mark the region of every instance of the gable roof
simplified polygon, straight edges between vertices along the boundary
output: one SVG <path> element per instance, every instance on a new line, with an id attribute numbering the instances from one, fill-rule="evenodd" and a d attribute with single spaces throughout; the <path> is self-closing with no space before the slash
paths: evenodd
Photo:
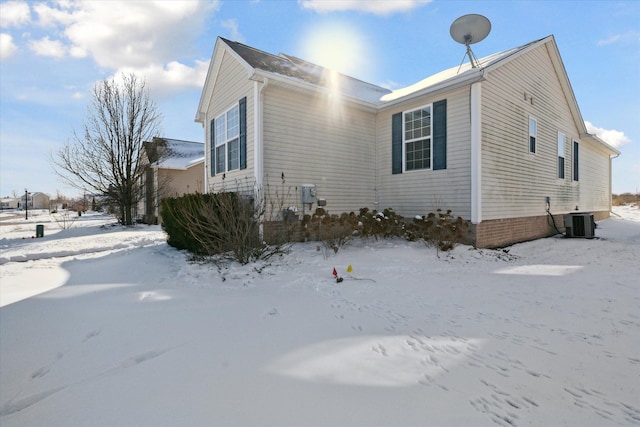
<path id="1" fill-rule="evenodd" d="M 259 76 L 287 82 L 291 84 L 301 85 L 313 89 L 331 92 L 335 91 L 348 98 L 372 106 L 379 104 L 382 96 L 391 92 L 389 89 L 354 78 L 290 55 L 284 54 L 274 55 L 243 44 L 218 37 L 214 51 L 213 58 L 218 50 L 223 50 L 231 54 L 244 66 L 248 73 L 248 77 Z M 212 90 L 213 81 L 216 66 L 212 58 L 196 117 L 197 122 L 204 122 L 205 101 Z"/>
<path id="2" fill-rule="evenodd" d="M 547 38 L 531 42 L 522 46 L 493 54 L 485 57 L 478 60 L 480 67 L 474 69 L 470 62 L 463 63 L 458 66 L 450 68 L 432 75 L 416 83 L 403 88 L 398 89 L 382 97 L 385 106 L 395 104 L 395 101 L 405 101 L 413 97 L 420 96 L 443 89 L 450 89 L 459 86 L 482 80 L 485 74 L 485 70 L 490 70 L 502 65 L 517 56 L 547 40 Z"/>
<path id="3" fill-rule="evenodd" d="M 162 138 L 155 138 L 145 145 L 146 150 L 153 167 L 165 169 L 185 170 L 197 164 L 204 162 L 204 143 L 199 142 Z M 162 154 L 158 161 L 158 149 Z"/>
<path id="4" fill-rule="evenodd" d="M 350 77 L 290 55 L 280 53 L 276 56 L 243 44 L 218 37 L 214 51 L 214 56 L 217 49 L 226 49 L 244 65 L 250 77 L 257 75 L 280 80 L 293 85 L 302 85 L 318 90 L 337 91 L 348 98 L 377 109 L 389 107 L 414 98 L 467 85 L 484 79 L 491 71 L 536 48 L 545 45 L 562 87 L 574 121 L 581 137 L 603 145 L 607 150 L 620 155 L 620 152 L 602 140 L 588 133 L 559 52 L 554 36 L 550 35 L 523 45 L 487 56 L 479 60 L 480 67 L 474 68 L 467 62 L 432 75 L 416 83 L 397 90 L 391 90 Z M 212 91 L 212 87 L 208 88 L 213 63 L 210 67 L 195 121 L 203 122 L 205 93 Z"/>

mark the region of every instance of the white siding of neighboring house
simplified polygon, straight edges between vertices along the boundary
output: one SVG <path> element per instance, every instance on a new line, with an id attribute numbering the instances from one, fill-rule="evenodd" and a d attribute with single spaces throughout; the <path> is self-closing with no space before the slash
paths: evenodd
<path id="1" fill-rule="evenodd" d="M 406 217 L 425 215 L 439 208 L 445 211 L 450 209 L 454 215 L 469 219 L 471 214 L 471 182 L 470 117 L 469 110 L 470 88 L 466 87 L 451 92 L 410 102 L 379 113 L 377 123 L 378 141 L 377 145 L 378 153 L 377 167 L 379 176 L 378 183 L 379 210 L 390 207 L 397 213 Z M 391 119 L 393 114 L 417 108 L 443 99 L 447 99 L 447 168 L 443 170 L 427 170 L 413 171 L 392 175 L 392 130 Z"/>
<path id="2" fill-rule="evenodd" d="M 264 183 L 269 186 L 272 194 L 277 190 L 280 194 L 289 192 L 290 196 L 284 203 L 285 207 L 296 206 L 302 212 L 300 188 L 302 184 L 316 184 L 318 198 L 327 199 L 326 209 L 331 215 L 353 211 L 357 213 L 359 208 L 373 206 L 375 179 L 375 113 L 339 101 L 330 95 L 284 88 L 273 82 L 264 91 Z M 281 179 L 283 172 L 286 180 L 283 187 Z"/>
<path id="3" fill-rule="evenodd" d="M 608 204 L 598 204 L 607 199 L 600 189 L 593 188 L 599 181 L 605 186 L 608 182 L 608 170 L 604 169 L 603 163 L 609 164 L 608 156 L 603 150 L 597 155 L 592 151 L 593 145 L 580 144 L 580 183 L 572 182 L 572 141 L 578 138 L 578 130 L 574 122 L 569 105 L 552 64 L 546 45 L 542 45 L 488 73 L 487 80 L 482 83 L 482 220 L 545 215 L 546 211 L 546 196 L 551 197 L 551 212 L 557 214 L 573 210 L 580 200 L 593 200 L 594 195 L 580 194 L 580 188 L 587 188 L 599 194 L 597 198 L 600 202 L 591 204 L 591 209 L 608 210 Z M 565 179 L 557 179 L 557 145 L 558 131 L 566 135 L 565 156 Z M 535 154 L 529 153 L 529 116 L 537 119 L 537 146 Z"/>
<path id="4" fill-rule="evenodd" d="M 217 53 L 222 57 L 213 59 L 220 61 L 220 68 L 218 72 L 212 97 L 208 101 L 205 124 L 205 151 L 206 165 L 204 173 L 207 180 L 207 192 L 219 192 L 223 187 L 228 191 L 235 191 L 237 186 L 244 186 L 249 181 L 253 184 L 255 180 L 253 171 L 254 157 L 253 149 L 254 145 L 254 99 L 253 82 L 249 80 L 246 69 L 241 65 L 228 53 L 223 48 Z M 210 133 L 210 122 L 239 102 L 245 95 L 247 99 L 247 168 L 234 170 L 226 173 L 223 181 L 221 173 L 212 177 L 209 170 L 211 166 L 210 161 L 210 144 L 211 140 Z"/>

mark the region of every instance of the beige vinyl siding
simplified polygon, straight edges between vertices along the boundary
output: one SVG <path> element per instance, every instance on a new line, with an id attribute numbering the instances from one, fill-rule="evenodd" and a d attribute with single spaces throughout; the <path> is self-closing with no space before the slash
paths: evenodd
<path id="1" fill-rule="evenodd" d="M 470 88 L 466 87 L 449 93 L 413 101 L 379 113 L 377 126 L 379 138 L 377 143 L 378 157 L 377 166 L 379 178 L 378 183 L 379 209 L 393 208 L 395 212 L 406 217 L 426 214 L 440 208 L 444 210 L 451 209 L 454 215 L 469 219 L 471 214 L 471 182 L 470 115 L 469 110 Z M 392 175 L 392 152 L 391 135 L 392 129 L 391 118 L 393 114 L 417 108 L 443 99 L 447 99 L 447 168 L 443 170 L 419 170 Z"/>
<path id="2" fill-rule="evenodd" d="M 216 80 L 212 96 L 208 104 L 205 125 L 205 150 L 206 162 L 205 175 L 208 181 L 208 192 L 218 191 L 223 188 L 230 191 L 235 190 L 237 185 L 245 186 L 248 180 L 254 183 L 254 107 L 254 99 L 253 82 L 248 79 L 246 69 L 239 64 L 233 57 L 224 50 L 220 50 L 219 55 L 222 55 L 220 69 L 216 76 Z M 247 169 L 237 169 L 226 173 L 224 181 L 220 173 L 211 178 L 209 168 L 213 166 L 210 163 L 210 122 L 224 112 L 239 102 L 245 95 L 247 99 Z"/>
<path id="3" fill-rule="evenodd" d="M 190 194 L 198 192 L 202 193 L 204 189 L 203 180 L 204 163 L 200 163 L 185 170 L 165 169 L 158 169 L 158 183 L 166 183 L 166 188 L 162 189 L 162 197 L 178 197 L 186 194 Z"/>
<path id="4" fill-rule="evenodd" d="M 573 181 L 573 185 L 578 192 L 579 198 L 575 203 L 574 210 L 576 205 L 579 211 L 610 211 L 610 192 L 609 181 L 610 165 L 609 154 L 592 143 L 579 141 L 579 181 Z"/>
<path id="5" fill-rule="evenodd" d="M 576 187 L 571 180 L 571 143 L 578 133 L 568 103 L 550 59 L 545 44 L 489 73 L 483 85 L 482 96 L 482 220 L 545 215 L 545 196 L 551 197 L 551 213 L 567 212 L 578 196 Z M 567 138 L 565 149 L 565 180 L 557 179 L 557 142 L 558 132 L 562 132 Z M 537 120 L 536 153 L 529 153 L 529 116 Z"/>
<path id="6" fill-rule="evenodd" d="M 264 91 L 264 160 L 265 182 L 273 189 L 277 188 L 291 194 L 285 205 L 296 206 L 302 212 L 300 188 L 302 184 L 316 184 L 318 198 L 327 200 L 326 210 L 332 214 L 355 211 L 362 207 L 373 205 L 375 177 L 374 163 L 375 123 L 375 113 L 338 100 L 325 94 L 283 88 L 271 82 Z M 280 179 L 283 172 L 286 180 L 283 187 Z"/>

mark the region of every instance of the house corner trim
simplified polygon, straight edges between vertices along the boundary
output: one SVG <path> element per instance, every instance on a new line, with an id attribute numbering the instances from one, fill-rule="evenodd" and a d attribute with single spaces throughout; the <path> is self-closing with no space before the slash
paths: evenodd
<path id="1" fill-rule="evenodd" d="M 481 151 L 482 131 L 481 104 L 481 82 L 476 82 L 471 85 L 470 92 L 470 110 L 471 152 L 471 223 L 478 224 L 482 221 L 481 196 L 482 187 L 481 184 L 481 163 L 482 155 Z"/>

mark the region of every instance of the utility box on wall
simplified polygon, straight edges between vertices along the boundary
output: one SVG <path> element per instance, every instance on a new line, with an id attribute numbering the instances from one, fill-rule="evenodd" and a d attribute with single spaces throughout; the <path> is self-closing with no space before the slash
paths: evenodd
<path id="1" fill-rule="evenodd" d="M 301 200 L 303 205 L 316 203 L 317 201 L 316 194 L 317 196 L 316 190 L 316 186 L 313 184 L 303 184 L 302 187 L 302 198 Z"/>

